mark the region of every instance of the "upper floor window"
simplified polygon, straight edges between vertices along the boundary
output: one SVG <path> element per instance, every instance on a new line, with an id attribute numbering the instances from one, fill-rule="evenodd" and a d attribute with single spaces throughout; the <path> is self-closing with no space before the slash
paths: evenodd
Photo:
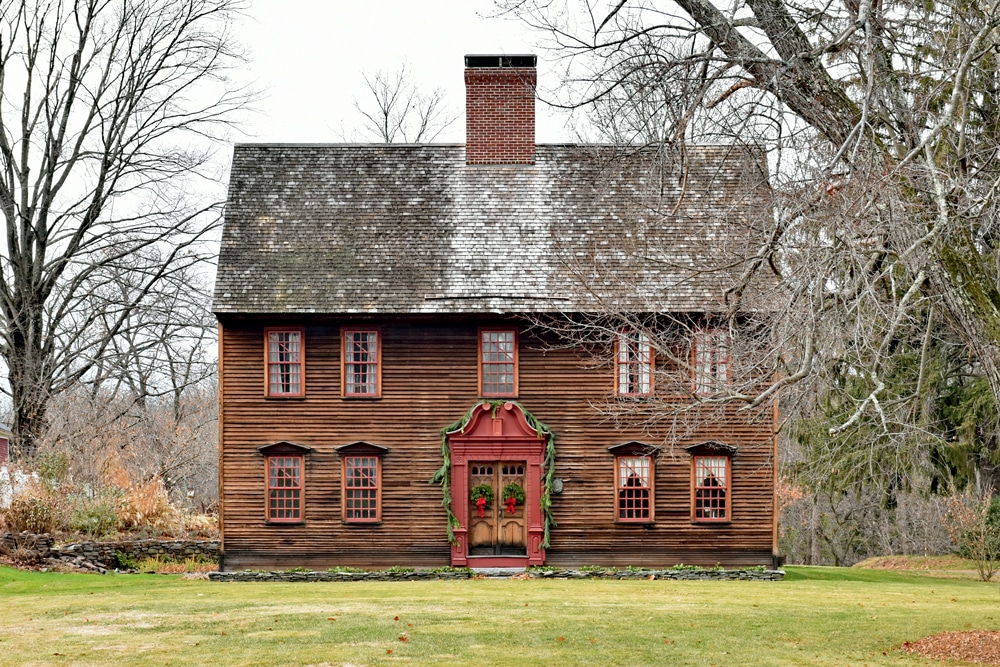
<path id="1" fill-rule="evenodd" d="M 344 396 L 358 396 L 377 397 L 381 395 L 381 372 L 379 330 L 345 330 L 342 332 L 343 344 L 342 386 Z"/>
<path id="2" fill-rule="evenodd" d="M 480 390 L 482 396 L 507 396 L 512 397 L 517 395 L 517 339 L 515 330 L 489 330 L 485 329 L 480 331 Z"/>
<path id="3" fill-rule="evenodd" d="M 267 491 L 265 514 L 268 523 L 300 523 L 304 521 L 304 470 L 305 455 L 312 450 L 308 447 L 287 442 L 280 442 L 258 448 L 265 458 L 266 487 Z"/>
<path id="4" fill-rule="evenodd" d="M 653 361 L 654 357 L 650 338 L 647 333 L 628 331 L 618 333 L 616 344 L 616 394 L 622 396 L 647 396 L 652 394 L 653 384 Z"/>
<path id="5" fill-rule="evenodd" d="M 266 391 L 266 396 L 304 396 L 304 350 L 303 331 L 300 327 L 292 329 L 265 329 Z"/>
<path id="6" fill-rule="evenodd" d="M 728 332 L 723 329 L 705 329 L 694 333 L 692 345 L 693 349 L 694 389 L 696 394 L 700 396 L 706 396 L 714 393 L 729 381 L 729 341 Z"/>
<path id="7" fill-rule="evenodd" d="M 360 441 L 336 448 L 342 459 L 342 516 L 345 523 L 376 523 L 380 521 L 382 505 L 381 499 L 382 459 L 388 449 L 382 446 Z"/>

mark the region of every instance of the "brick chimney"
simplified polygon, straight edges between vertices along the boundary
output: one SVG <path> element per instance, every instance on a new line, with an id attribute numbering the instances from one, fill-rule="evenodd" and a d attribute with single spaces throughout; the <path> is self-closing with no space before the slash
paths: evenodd
<path id="1" fill-rule="evenodd" d="M 466 113 L 467 120 L 466 147 L 467 165 L 535 164 L 535 94 L 537 79 L 535 55 L 465 55 Z"/>

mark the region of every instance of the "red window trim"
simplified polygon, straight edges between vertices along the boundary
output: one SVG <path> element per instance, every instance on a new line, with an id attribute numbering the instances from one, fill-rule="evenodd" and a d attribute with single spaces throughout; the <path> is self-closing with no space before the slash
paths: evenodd
<path id="1" fill-rule="evenodd" d="M 383 343 L 381 327 L 351 327 L 341 329 L 341 342 L 340 346 L 341 354 L 340 374 L 341 386 L 341 396 L 345 398 L 366 398 L 371 399 L 382 398 L 382 353 Z M 375 385 L 375 391 L 371 393 L 348 392 L 348 367 L 350 363 L 348 355 L 348 336 L 356 333 L 371 333 L 375 334 L 376 347 L 375 360 L 371 362 L 362 362 L 368 365 L 374 365 Z"/>
<path id="2" fill-rule="evenodd" d="M 691 521 L 695 523 L 730 523 L 732 519 L 731 509 L 732 499 L 732 456 L 723 454 L 705 454 L 692 456 L 691 469 Z M 724 461 L 725 485 L 720 487 L 724 492 L 724 504 L 723 508 L 724 516 L 720 517 L 698 517 L 698 490 L 711 487 L 699 486 L 698 473 L 698 462 L 705 459 L 719 459 Z"/>
<path id="3" fill-rule="evenodd" d="M 301 398 L 305 396 L 306 364 L 304 327 L 268 327 L 264 329 L 264 396 L 271 398 Z M 270 337 L 272 333 L 299 333 L 299 360 L 295 362 L 288 362 L 272 361 L 270 357 Z M 282 363 L 299 366 L 299 392 L 271 392 L 271 370 L 272 366 Z"/>
<path id="4" fill-rule="evenodd" d="M 638 453 L 630 454 L 623 453 L 615 456 L 615 507 L 614 514 L 616 523 L 639 523 L 643 524 L 654 523 L 655 519 L 655 459 L 652 455 Z M 629 487 L 622 485 L 621 474 L 622 459 L 645 459 L 648 465 L 648 516 L 632 517 L 622 517 L 622 504 L 625 499 L 622 493 Z"/>
<path id="5" fill-rule="evenodd" d="M 709 396 L 715 393 L 714 385 L 728 383 L 730 378 L 731 359 L 728 330 L 716 327 L 696 330 L 692 336 L 691 359 L 693 390 L 696 396 Z M 709 345 L 712 369 L 709 374 L 702 373 L 701 365 L 699 359 L 699 350 Z M 720 360 L 718 356 L 720 351 L 724 349 L 724 357 Z M 723 377 L 719 377 L 719 366 L 722 367 Z"/>
<path id="6" fill-rule="evenodd" d="M 342 460 L 341 490 L 342 494 L 342 522 L 349 524 L 370 524 L 381 523 L 382 515 L 382 452 L 359 452 L 353 453 L 343 453 Z M 349 462 L 354 459 L 372 459 L 375 464 L 375 483 L 374 487 L 375 511 L 375 517 L 354 517 L 348 516 L 348 474 Z"/>
<path id="7" fill-rule="evenodd" d="M 519 340 L 517 330 L 513 328 L 491 327 L 477 329 L 478 387 L 481 397 L 517 397 L 519 393 Z M 503 392 L 486 392 L 484 387 L 486 373 L 484 367 L 489 363 L 497 364 L 509 362 L 485 362 L 484 357 L 484 351 L 483 340 L 486 333 L 512 333 L 513 353 L 513 391 L 509 393 Z"/>
<path id="8" fill-rule="evenodd" d="M 615 337 L 614 358 L 614 392 L 616 396 L 629 397 L 639 397 L 650 396 L 654 394 L 655 368 L 656 362 L 655 353 L 650 336 L 643 332 L 620 330 Z M 623 362 L 622 343 L 631 336 L 639 337 L 628 341 L 635 344 L 637 353 L 643 342 L 642 337 L 646 339 L 648 347 L 648 358 L 645 363 L 648 380 L 648 391 L 625 391 L 621 383 L 622 366 Z M 643 365 L 643 361 L 639 359 L 634 361 L 630 360 L 626 363 L 639 367 Z"/>
<path id="9" fill-rule="evenodd" d="M 265 456 L 265 483 L 266 491 L 265 518 L 267 523 L 274 524 L 299 524 L 304 523 L 305 511 L 305 486 L 303 482 L 305 470 L 305 457 L 301 454 L 272 453 Z M 279 459 L 297 460 L 298 485 L 294 487 L 282 486 L 272 486 L 272 461 Z M 272 491 L 286 490 L 299 491 L 296 498 L 297 504 L 296 508 L 298 516 L 288 517 L 274 516 L 277 510 Z"/>

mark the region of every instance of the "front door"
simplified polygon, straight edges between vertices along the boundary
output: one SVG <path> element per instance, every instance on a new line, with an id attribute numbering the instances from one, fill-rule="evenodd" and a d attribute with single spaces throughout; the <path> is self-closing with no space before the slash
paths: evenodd
<path id="1" fill-rule="evenodd" d="M 508 484 L 517 484 L 522 490 L 526 488 L 525 479 L 526 461 L 488 461 L 469 463 L 469 490 L 484 484 L 493 490 L 493 501 L 486 507 L 481 507 L 469 496 L 469 556 L 526 556 L 526 533 L 525 502 L 517 503 L 511 513 L 502 492 Z"/>

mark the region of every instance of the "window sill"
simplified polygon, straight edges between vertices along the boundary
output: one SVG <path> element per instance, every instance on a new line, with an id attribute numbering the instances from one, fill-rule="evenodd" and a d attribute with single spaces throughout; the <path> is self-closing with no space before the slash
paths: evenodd
<path id="1" fill-rule="evenodd" d="M 614 519 L 614 524 L 622 526 L 639 526 L 650 527 L 655 525 L 655 520 L 651 519 Z"/>
<path id="2" fill-rule="evenodd" d="M 724 526 L 729 525 L 732 523 L 731 519 L 692 519 L 690 524 L 697 526 Z"/>
<path id="3" fill-rule="evenodd" d="M 306 398 L 306 394 L 266 394 L 263 396 L 265 399 L 284 400 L 294 400 L 298 399 L 300 400 Z"/>
<path id="4" fill-rule="evenodd" d="M 379 519 L 377 520 L 342 520 L 342 524 L 346 526 L 356 526 L 361 527 L 381 525 L 383 520 Z"/>
<path id="5" fill-rule="evenodd" d="M 343 395 L 340 397 L 344 400 L 353 401 L 374 401 L 379 400 L 383 397 L 380 395 Z"/>
<path id="6" fill-rule="evenodd" d="M 267 520 L 263 523 L 268 526 L 285 527 L 303 526 L 306 522 L 304 520 L 290 521 L 279 521 Z"/>

